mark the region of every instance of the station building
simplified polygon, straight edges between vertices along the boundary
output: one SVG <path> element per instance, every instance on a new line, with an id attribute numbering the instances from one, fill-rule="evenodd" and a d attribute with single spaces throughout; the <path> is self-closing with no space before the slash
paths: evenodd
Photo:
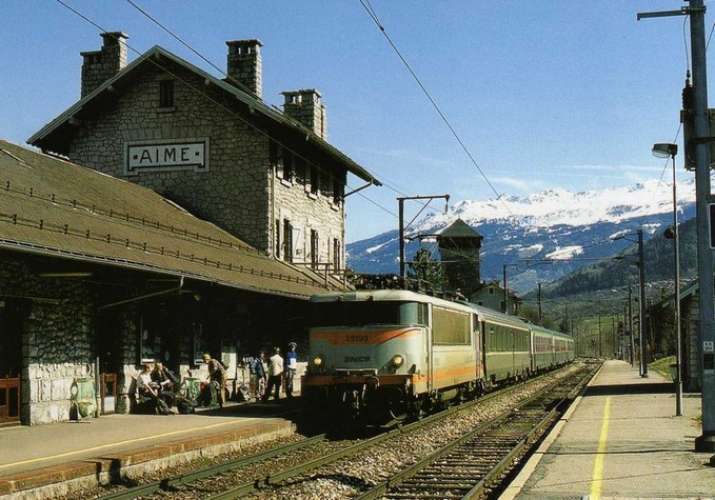
<path id="1" fill-rule="evenodd" d="M 70 419 L 79 384 L 93 384 L 103 412 L 128 412 L 138 367 L 147 360 L 161 360 L 184 377 L 201 369 L 200 354 L 207 351 L 225 363 L 230 378 L 241 379 L 240 355 L 304 337 L 308 298 L 315 293 L 347 289 L 344 277 L 344 200 L 349 172 L 368 185 L 380 185 L 370 173 L 328 143 L 326 110 L 318 90 L 286 91 L 283 111 L 262 102 L 261 43 L 257 40 L 227 41 L 227 79 L 216 78 L 157 45 L 128 64 L 125 33 L 103 33 L 101 50 L 82 53 L 81 99 L 27 140 L 44 152 L 37 153 L 0 141 L 0 382 L 0 423 L 17 420 L 30 425 Z"/>
<path id="2" fill-rule="evenodd" d="M 31 424 L 68 420 L 72 408 L 73 386 L 99 381 L 102 410 L 127 412 L 133 390 L 132 383 L 142 362 L 159 360 L 183 376 L 202 368 L 200 357 L 205 351 L 222 360 L 231 379 L 241 379 L 238 353 L 256 353 L 260 348 L 281 345 L 300 336 L 304 330 L 305 307 L 311 294 L 345 289 L 341 282 L 269 256 L 211 223 L 198 219 L 181 207 L 146 188 L 58 159 L 0 141 L 0 416 L 0 422 L 16 421 Z"/>
<path id="3" fill-rule="evenodd" d="M 380 184 L 371 174 L 327 142 L 327 112 L 319 90 L 305 89 L 284 92 L 283 111 L 270 106 L 262 101 L 262 44 L 258 39 L 227 41 L 226 79 L 218 79 L 157 45 L 127 65 L 127 35 L 121 32 L 103 33 L 101 49 L 82 53 L 81 99 L 31 137 L 27 142 L 47 152 L 58 153 L 81 165 L 151 188 L 199 217 L 212 222 L 265 253 L 298 265 L 308 265 L 337 275 L 344 268 L 345 228 L 344 201 L 348 172 L 367 184 Z"/>

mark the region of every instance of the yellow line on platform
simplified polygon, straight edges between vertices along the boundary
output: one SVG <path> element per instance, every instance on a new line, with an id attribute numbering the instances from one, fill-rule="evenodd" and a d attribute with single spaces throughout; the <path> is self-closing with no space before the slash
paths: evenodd
<path id="1" fill-rule="evenodd" d="M 0 470 L 13 467 L 61 458 L 68 457 L 74 455 L 96 451 L 112 447 L 116 447 L 134 443 L 166 437 L 198 430 L 201 431 L 208 429 L 215 428 L 238 423 L 237 421 L 227 421 L 218 423 L 195 428 L 183 429 L 159 434 L 115 442 L 74 451 L 66 452 L 50 456 L 41 457 L 0 465 Z M 249 418 L 240 421 L 244 422 L 252 420 L 256 420 L 256 418 Z"/>
<path id="2" fill-rule="evenodd" d="M 606 397 L 603 413 L 603 418 L 599 440 L 598 448 L 594 462 L 590 498 L 592 500 L 600 500 L 602 492 L 602 485 L 604 469 L 605 455 L 606 450 L 610 416 L 610 409 L 611 397 Z"/>

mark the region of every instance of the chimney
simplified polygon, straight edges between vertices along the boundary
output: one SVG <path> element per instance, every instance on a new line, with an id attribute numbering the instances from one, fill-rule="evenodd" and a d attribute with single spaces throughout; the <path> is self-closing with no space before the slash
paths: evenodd
<path id="1" fill-rule="evenodd" d="M 93 91 L 107 80 L 115 75 L 126 66 L 127 60 L 127 48 L 125 40 L 128 39 L 128 35 L 122 32 L 106 32 L 101 34 L 103 42 L 100 50 L 87 52 L 82 52 L 83 60 L 81 82 L 81 97 L 84 97 Z"/>
<path id="2" fill-rule="evenodd" d="M 302 90 L 282 92 L 285 98 L 284 105 L 284 113 L 300 122 L 324 140 L 327 140 L 327 122 L 326 109 L 322 102 L 321 95 L 316 89 L 300 89 Z"/>
<path id="3" fill-rule="evenodd" d="M 228 47 L 227 62 L 227 76 L 231 79 L 236 80 L 258 97 L 262 99 L 262 65 L 261 52 L 260 48 L 262 45 L 261 40 L 253 39 L 251 40 L 235 40 L 225 42 Z"/>

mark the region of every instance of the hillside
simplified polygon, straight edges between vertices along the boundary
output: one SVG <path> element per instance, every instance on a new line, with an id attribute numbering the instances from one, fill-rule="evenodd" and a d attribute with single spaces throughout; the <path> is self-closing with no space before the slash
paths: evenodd
<path id="1" fill-rule="evenodd" d="M 484 236 L 481 258 L 482 279 L 501 279 L 503 263 L 518 264 L 509 268 L 510 286 L 522 294 L 532 290 L 538 282 L 544 283 L 554 281 L 588 265 L 590 261 L 568 261 L 551 265 L 538 265 L 525 263 L 519 259 L 594 258 L 609 257 L 625 250 L 632 244 L 625 240 L 611 241 L 613 236 L 644 226 L 647 239 L 663 230 L 672 220 L 672 193 L 668 185 L 657 181 L 651 181 L 632 186 L 579 192 L 554 189 L 523 197 L 504 197 L 500 200 L 462 201 L 453 205 L 448 214 L 436 213 L 428 214 L 407 231 L 408 236 L 437 233 L 458 218 L 462 219 Z M 348 265 L 355 271 L 367 273 L 395 273 L 398 267 L 398 250 L 397 229 L 347 245 Z M 692 181 L 680 184 L 679 212 L 681 221 L 694 217 L 694 185 Z M 407 243 L 408 261 L 420 247 L 418 240 Z M 435 244 L 427 242 L 421 245 L 434 249 Z"/>

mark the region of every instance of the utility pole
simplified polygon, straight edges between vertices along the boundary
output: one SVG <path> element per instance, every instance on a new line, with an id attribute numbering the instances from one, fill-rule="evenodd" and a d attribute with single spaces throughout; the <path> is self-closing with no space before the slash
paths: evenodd
<path id="1" fill-rule="evenodd" d="M 710 133 L 707 88 L 706 50 L 704 17 L 705 9 L 704 0 L 690 0 L 688 7 L 683 7 L 678 11 L 657 12 L 638 14 L 638 19 L 646 17 L 662 17 L 678 15 L 690 15 L 691 55 L 693 78 L 693 114 L 695 157 L 697 247 L 699 291 L 699 311 L 698 332 L 700 359 L 700 365 L 702 372 L 702 435 L 695 440 L 695 451 L 708 452 L 715 452 L 715 354 L 713 347 L 715 340 L 715 321 L 713 267 L 713 257 L 709 241 L 710 233 L 708 213 L 708 203 L 711 198 L 710 173 Z"/>
<path id="2" fill-rule="evenodd" d="M 504 311 L 502 311 L 506 314 L 509 314 L 508 302 L 507 279 L 507 264 L 503 264 L 503 293 Z"/>
<path id="3" fill-rule="evenodd" d="M 538 315 L 539 323 L 543 325 L 542 306 L 542 289 L 540 281 L 538 284 L 537 295 L 538 311 Z"/>
<path id="4" fill-rule="evenodd" d="M 616 355 L 616 328 L 615 317 L 612 313 L 611 317 L 612 321 L 612 345 L 611 352 L 613 356 L 614 360 L 617 356 Z"/>
<path id="5" fill-rule="evenodd" d="M 648 377 L 648 372 L 645 345 L 647 326 L 645 321 L 646 315 L 645 282 L 644 266 L 645 268 L 644 252 L 643 231 L 640 227 L 637 231 L 638 237 L 638 244 L 639 262 L 638 266 L 639 274 L 639 292 L 640 296 L 639 305 L 639 313 L 640 353 L 641 377 Z"/>
<path id="6" fill-rule="evenodd" d="M 629 284 L 628 293 L 628 321 L 630 337 L 630 362 L 633 367 L 635 363 L 635 344 L 633 324 L 632 303 L 632 288 Z"/>
<path id="7" fill-rule="evenodd" d="M 402 287 L 405 288 L 407 276 L 406 270 L 405 251 L 405 231 L 427 207 L 433 199 L 445 199 L 446 203 L 445 209 L 445 213 L 447 212 L 450 195 L 446 194 L 444 195 L 434 195 L 398 197 L 398 207 L 399 229 L 399 266 L 400 276 L 402 283 Z M 404 221 L 404 202 L 407 200 L 422 200 L 424 199 L 429 200 L 406 227 Z"/>
<path id="8" fill-rule="evenodd" d="M 598 353 L 600 359 L 602 356 L 602 338 L 601 323 L 600 304 L 599 302 L 598 323 Z"/>
<path id="9" fill-rule="evenodd" d="M 683 411 L 682 358 L 682 354 L 681 350 L 682 346 L 681 331 L 680 276 L 679 235 L 677 210 L 676 171 L 675 156 L 674 153 L 672 157 L 673 167 L 673 231 L 674 253 L 674 316 L 676 335 L 676 380 L 674 381 L 676 385 L 676 416 L 683 416 Z"/>

